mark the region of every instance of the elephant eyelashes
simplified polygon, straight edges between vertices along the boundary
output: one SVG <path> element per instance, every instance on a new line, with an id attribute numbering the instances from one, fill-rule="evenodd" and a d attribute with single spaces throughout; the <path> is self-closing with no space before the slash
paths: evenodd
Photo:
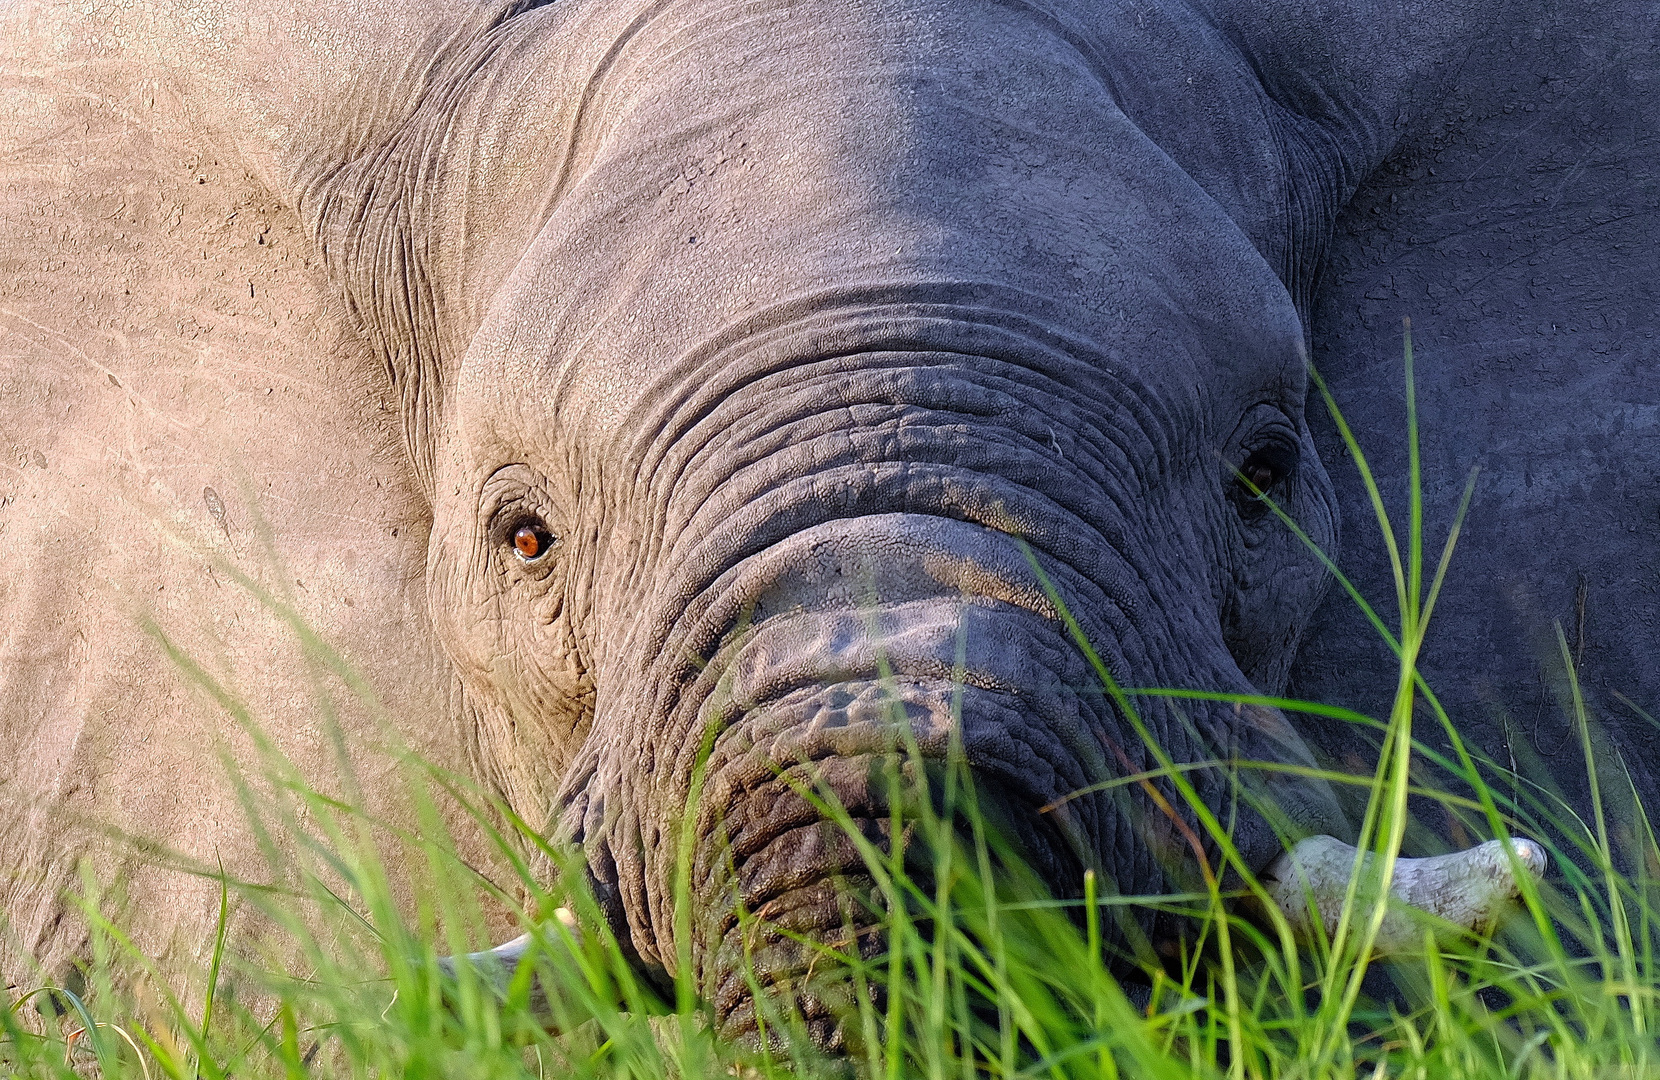
<path id="1" fill-rule="evenodd" d="M 515 553 L 520 560 L 526 562 L 534 562 L 542 559 L 555 543 L 555 539 L 546 527 L 538 523 L 528 523 L 519 526 L 512 535 L 512 543 Z"/>

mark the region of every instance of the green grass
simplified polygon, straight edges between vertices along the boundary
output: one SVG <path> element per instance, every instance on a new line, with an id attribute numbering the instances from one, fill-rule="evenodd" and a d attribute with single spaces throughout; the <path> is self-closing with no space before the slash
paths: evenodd
<path id="1" fill-rule="evenodd" d="M 0 1014 L 0 1070 L 31 1076 L 86 1075 L 214 1080 L 231 1077 L 378 1076 L 507 1077 L 842 1076 L 953 1078 L 1190 1077 L 1660 1077 L 1657 1005 L 1660 847 L 1631 794 L 1600 790 L 1593 732 L 1564 638 L 1561 658 L 1596 806 L 1585 822 L 1531 779 L 1510 774 L 1465 745 L 1418 669 L 1421 648 L 1458 534 L 1456 524 L 1432 561 L 1427 554 L 1408 340 L 1409 508 L 1399 537 L 1361 452 L 1325 387 L 1316 380 L 1369 490 L 1395 573 L 1397 624 L 1390 625 L 1339 576 L 1398 659 L 1397 695 L 1388 716 L 1371 718 L 1306 703 L 1222 696 L 1350 721 L 1374 734 L 1379 762 L 1371 777 L 1327 776 L 1366 794 L 1361 847 L 1377 856 L 1353 879 L 1343 919 L 1331 938 L 1299 947 L 1284 922 L 1245 915 L 1259 886 L 1230 844 L 1226 822 L 1195 796 L 1191 763 L 1173 763 L 1148 739 L 1157 769 L 1111 780 L 1181 803 L 1216 855 L 1194 894 L 1153 898 L 1116 896 L 1091 874 L 1082 900 L 1054 900 L 983 823 L 965 770 L 946 767 L 934 792 L 917 792 L 893 769 L 894 835 L 908 836 L 913 858 L 871 846 L 851 827 L 876 886 L 887 950 L 872 959 L 847 946 L 806 943 L 844 988 L 850 1059 L 824 1059 L 805 1038 L 787 999 L 765 999 L 760 1045 L 724 1045 L 711 1035 L 696 986 L 683 974 L 665 994 L 634 974 L 576 873 L 539 874 L 534 866 L 572 867 L 574 854 L 558 849 L 471 783 L 391 747 L 339 747 L 339 773 L 324 786 L 279 755 L 245 704 L 175 650 L 175 659 L 256 739 L 261 759 L 238 774 L 246 813 L 269 865 L 260 882 L 234 880 L 213 867 L 222 902 L 209 962 L 179 982 L 131 944 L 101 883 L 86 875 L 80 901 L 93 930 L 93 962 L 81 987 L 26 986 Z M 1427 935 L 1421 954 L 1384 961 L 1371 955 L 1414 798 L 1429 800 L 1472 836 L 1531 835 L 1552 847 L 1552 884 L 1527 888 L 1512 917 L 1492 935 Z M 1151 986 L 1132 1001 L 1102 960 L 1110 928 L 1128 908 L 1181 911 L 1195 928 L 1187 949 L 1175 958 L 1123 957 Z M 500 995 L 464 966 L 453 983 L 441 974 L 437 957 L 485 947 L 488 909 L 512 911 L 537 944 Z M 400 814 L 376 818 L 356 793 L 353 762 L 365 753 L 397 755 L 404 784 Z M 444 808 L 467 814 L 509 870 L 493 880 L 456 854 Z M 370 694 L 277 596 L 260 597 L 288 620 L 319 675 Z M 1103 685 L 1130 718 L 1148 697 L 1217 698 L 1178 690 L 1121 688 L 1078 633 Z M 1414 724 L 1427 715 L 1452 749 L 1438 753 Z M 562 906 L 577 914 L 580 941 L 547 914 Z M 677 895 L 687 890 L 691 844 L 681 837 Z M 803 790 L 831 818 L 847 818 L 823 791 Z M 679 904 L 679 940 L 688 941 L 689 904 Z M 922 851 L 932 872 L 907 873 Z M 918 755 L 901 739 L 894 761 Z"/>

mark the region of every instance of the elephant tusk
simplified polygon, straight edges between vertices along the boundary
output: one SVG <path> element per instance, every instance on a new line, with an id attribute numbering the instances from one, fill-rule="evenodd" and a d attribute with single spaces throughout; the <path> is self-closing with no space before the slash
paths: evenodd
<path id="1" fill-rule="evenodd" d="M 440 969 L 447 976 L 454 978 L 459 964 L 463 963 L 482 975 L 499 991 L 505 991 L 519 962 L 532 945 L 533 935 L 526 933 L 491 949 L 459 956 L 440 957 L 437 962 Z M 575 944 L 580 947 L 582 940 L 581 931 L 573 914 L 567 908 L 561 907 L 554 910 L 553 916 L 571 935 Z"/>
<path id="2" fill-rule="evenodd" d="M 457 956 L 440 957 L 437 962 L 440 969 L 446 976 L 455 977 L 459 964 L 464 964 L 486 976 L 491 982 L 500 984 L 504 988 L 519 960 L 528 949 L 533 938 L 527 933 L 491 949 Z"/>
<path id="3" fill-rule="evenodd" d="M 1466 931 L 1490 926 L 1506 904 L 1521 892 L 1514 868 L 1518 866 L 1538 881 L 1548 863 L 1543 847 L 1530 839 L 1512 838 L 1509 855 L 1502 840 L 1493 840 L 1463 851 L 1425 858 L 1397 858 L 1390 893 L 1395 902 L 1385 914 L 1376 942 L 1376 951 L 1383 954 L 1407 952 L 1423 945 L 1424 913 Z M 1335 934 L 1350 879 L 1356 865 L 1357 849 L 1330 836 L 1313 836 L 1299 842 L 1278 858 L 1260 879 L 1275 907 L 1283 914 L 1300 940 L 1313 941 L 1312 922 L 1317 917 L 1328 938 Z M 1362 865 L 1370 866 L 1375 856 L 1367 852 Z"/>

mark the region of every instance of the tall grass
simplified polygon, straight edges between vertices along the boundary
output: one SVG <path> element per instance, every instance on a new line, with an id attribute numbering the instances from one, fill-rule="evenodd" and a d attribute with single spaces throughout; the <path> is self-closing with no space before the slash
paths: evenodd
<path id="1" fill-rule="evenodd" d="M 1076 640 L 1119 709 L 1146 739 L 1155 768 L 1105 782 L 1174 800 L 1204 849 L 1201 891 L 1175 896 L 1121 897 L 1087 874 L 1081 899 L 1055 899 L 985 822 L 970 775 L 955 759 L 925 792 L 904 778 L 930 775 L 897 723 L 891 797 L 893 846 L 873 846 L 825 788 L 800 788 L 861 847 L 886 948 L 871 958 L 851 941 L 806 942 L 822 977 L 842 980 L 850 1054 L 832 1059 L 815 1050 L 788 996 L 762 997 L 760 1041 L 733 1046 L 714 1037 L 688 961 L 691 838 L 680 837 L 676 885 L 681 954 L 672 988 L 647 985 L 610 932 L 570 852 L 558 848 L 467 779 L 385 746 L 372 752 L 399 754 L 408 825 L 372 815 L 350 781 L 354 754 L 342 744 L 339 776 L 325 786 L 302 774 L 260 735 L 252 710 L 182 654 L 174 657 L 254 737 L 261 759 L 239 777 L 245 812 L 269 865 L 260 882 L 235 880 L 214 867 L 222 902 L 209 963 L 180 982 L 136 949 L 90 874 L 79 898 L 94 944 L 84 986 L 23 986 L 0 1012 L 0 1069 L 33 1076 L 101 1075 L 186 1080 L 316 1076 L 570 1077 L 841 1076 L 956 1078 L 1277 1077 L 1660 1077 L 1655 1041 L 1660 853 L 1653 830 L 1628 792 L 1614 828 L 1605 811 L 1589 717 L 1564 638 L 1561 661 L 1596 806 L 1588 823 L 1529 778 L 1513 776 L 1466 745 L 1419 670 L 1420 653 L 1475 478 L 1432 562 L 1424 520 L 1409 336 L 1406 355 L 1410 495 L 1403 529 L 1390 514 L 1364 455 L 1324 384 L 1315 380 L 1368 491 L 1394 572 L 1398 623 L 1392 626 L 1330 565 L 1398 659 L 1397 695 L 1387 716 L 1375 718 L 1299 701 L 1120 686 L 1068 615 Z M 1189 764 L 1170 760 L 1139 721 L 1141 703 L 1159 696 L 1265 705 L 1364 725 L 1379 747 L 1373 775 L 1321 774 L 1366 793 L 1355 871 L 1335 934 L 1300 944 L 1264 896 L 1217 811 L 1197 798 Z M 1557 872 L 1547 886 L 1528 880 L 1514 916 L 1497 933 L 1452 935 L 1426 924 L 1423 950 L 1388 960 L 1374 955 L 1414 798 L 1431 800 L 1473 835 L 1532 835 L 1550 845 Z M 1190 919 L 1186 947 L 1172 958 L 1123 951 L 1109 970 L 1106 941 L 1124 916 L 1154 909 Z M 510 910 L 533 943 L 513 972 L 462 963 L 450 979 L 438 958 L 485 947 L 489 906 Z M 458 856 L 443 808 L 462 808 L 512 873 L 494 881 Z M 345 679 L 351 674 L 278 596 L 260 597 L 292 624 L 314 664 Z M 1452 749 L 1438 753 L 1414 724 L 1426 710 Z M 746 941 L 761 917 L 740 910 Z M 571 911 L 580 934 L 548 913 Z"/>

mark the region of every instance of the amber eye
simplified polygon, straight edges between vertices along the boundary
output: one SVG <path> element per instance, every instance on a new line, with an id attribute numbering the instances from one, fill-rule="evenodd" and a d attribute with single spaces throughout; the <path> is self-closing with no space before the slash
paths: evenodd
<path id="1" fill-rule="evenodd" d="M 520 559 L 527 562 L 539 559 L 553 546 L 554 539 L 546 528 L 538 524 L 525 524 L 517 528 L 513 534 L 512 541 L 515 552 Z"/>

